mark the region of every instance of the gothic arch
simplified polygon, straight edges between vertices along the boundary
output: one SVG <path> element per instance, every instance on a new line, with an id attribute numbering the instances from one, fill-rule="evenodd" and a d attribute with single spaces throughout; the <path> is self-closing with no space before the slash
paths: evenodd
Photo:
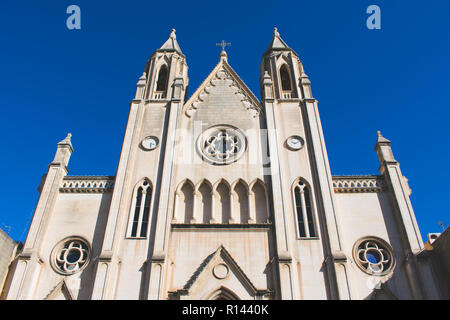
<path id="1" fill-rule="evenodd" d="M 207 179 L 202 179 L 201 181 L 197 183 L 195 187 L 195 191 L 198 192 L 200 188 L 203 184 L 207 184 L 213 191 L 214 187 L 211 182 Z"/>
<path id="2" fill-rule="evenodd" d="M 232 195 L 232 204 L 233 206 L 232 211 L 237 222 L 244 223 L 248 223 L 250 218 L 249 213 L 249 189 L 247 184 L 243 179 L 238 179 L 233 183 L 231 191 Z"/>
<path id="3" fill-rule="evenodd" d="M 280 69 L 279 67 L 280 80 L 281 90 L 284 92 L 289 92 L 293 91 L 292 78 L 289 66 L 285 63 L 281 65 Z"/>
<path id="4" fill-rule="evenodd" d="M 302 177 L 299 177 L 295 179 L 291 187 L 293 191 L 297 185 L 302 182 L 303 183 L 309 188 L 311 189 L 311 185 L 310 184 L 307 180 Z"/>
<path id="5" fill-rule="evenodd" d="M 241 178 L 240 178 L 238 179 L 232 183 L 231 188 L 231 190 L 235 190 L 233 189 L 235 188 L 237 184 L 242 183 L 242 184 L 248 192 L 249 188 L 249 187 L 247 183 Z"/>
<path id="6" fill-rule="evenodd" d="M 174 216 L 173 218 L 174 222 L 183 223 L 189 223 L 193 217 L 194 211 L 194 198 L 195 186 L 190 179 L 184 179 L 178 186 L 175 195 Z"/>
<path id="7" fill-rule="evenodd" d="M 206 179 L 204 179 L 199 182 L 195 188 L 195 193 L 197 197 L 196 199 L 197 203 L 196 208 L 197 212 L 196 215 L 199 221 L 197 222 L 209 223 L 212 218 L 213 196 L 212 198 L 213 192 L 213 185 Z"/>
<path id="8" fill-rule="evenodd" d="M 268 222 L 269 218 L 269 205 L 268 198 L 267 189 L 263 181 L 259 179 L 255 179 L 250 185 L 249 192 L 250 218 L 253 218 L 255 223 L 264 223 Z"/>
<path id="9" fill-rule="evenodd" d="M 237 294 L 236 294 L 230 289 L 224 286 L 222 286 L 215 290 L 206 297 L 206 300 L 240 300 L 240 299 Z"/>
<path id="10" fill-rule="evenodd" d="M 298 97 L 298 89 L 297 84 L 295 80 L 296 76 L 296 73 L 294 69 L 294 62 L 291 60 L 296 58 L 289 54 L 280 54 L 277 59 L 275 67 L 276 69 L 276 80 L 275 82 L 280 99 L 289 99 L 293 98 Z"/>
<path id="11" fill-rule="evenodd" d="M 177 193 L 181 192 L 182 187 L 187 183 L 187 184 L 191 185 L 191 188 L 192 186 L 193 190 L 195 190 L 195 186 L 193 182 L 189 179 L 184 179 L 183 181 L 179 183 L 177 187 L 176 192 Z"/>
<path id="12" fill-rule="evenodd" d="M 214 186 L 214 196 L 215 202 L 214 204 L 215 220 L 222 223 L 227 224 L 231 221 L 231 187 L 229 183 L 224 179 L 220 179 Z"/>
<path id="13" fill-rule="evenodd" d="M 226 179 L 222 178 L 223 179 L 219 179 L 213 186 L 213 191 L 216 192 L 216 190 L 220 183 L 224 182 L 223 183 L 231 190 L 231 186 L 229 182 Z"/>
<path id="14" fill-rule="evenodd" d="M 261 179 L 257 178 L 255 179 L 251 182 L 249 186 L 249 190 L 251 190 L 254 186 L 256 184 L 260 184 L 267 194 L 267 190 L 265 184 Z"/>
<path id="15" fill-rule="evenodd" d="M 170 72 L 170 59 L 166 55 L 162 55 L 154 60 L 154 62 L 150 63 L 146 68 L 146 73 L 148 78 L 147 82 L 146 99 L 152 99 L 156 97 L 155 92 L 157 92 L 156 87 L 157 89 L 157 82 L 160 71 L 164 65 Z M 168 82 L 166 88 L 166 90 L 168 86 Z"/>
<path id="16" fill-rule="evenodd" d="M 165 92 L 167 89 L 169 73 L 169 68 L 168 68 L 167 64 L 162 64 L 158 70 L 156 79 L 155 88 L 155 92 Z"/>
<path id="17" fill-rule="evenodd" d="M 150 210 L 153 204 L 153 184 L 149 178 L 145 177 L 138 181 L 135 186 L 133 191 L 132 196 L 130 203 L 129 216 L 127 232 L 127 237 L 136 238 L 145 238 L 147 235 L 148 224 L 149 222 Z"/>

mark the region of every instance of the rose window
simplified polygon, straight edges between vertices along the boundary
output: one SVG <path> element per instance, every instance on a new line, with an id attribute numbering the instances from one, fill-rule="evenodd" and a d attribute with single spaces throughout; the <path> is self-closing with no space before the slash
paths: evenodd
<path id="1" fill-rule="evenodd" d="M 245 137 L 239 129 L 229 126 L 220 126 L 218 127 L 214 127 L 207 130 L 202 134 L 199 140 L 199 148 L 201 151 L 204 159 L 215 164 L 227 164 L 238 160 L 245 150 Z"/>
<path id="2" fill-rule="evenodd" d="M 384 241 L 380 239 L 374 238 L 367 239 L 361 240 L 355 244 L 354 255 L 355 260 L 358 266 L 365 272 L 372 275 L 382 275 L 386 274 L 392 270 L 394 266 L 394 257 L 393 252 L 390 246 Z"/>
<path id="3" fill-rule="evenodd" d="M 71 238 L 73 239 L 66 240 L 62 242 L 54 249 L 52 263 L 53 267 L 60 273 L 68 275 L 73 274 L 81 270 L 88 264 L 89 260 L 90 249 L 88 245 L 84 240 L 77 238 Z"/>

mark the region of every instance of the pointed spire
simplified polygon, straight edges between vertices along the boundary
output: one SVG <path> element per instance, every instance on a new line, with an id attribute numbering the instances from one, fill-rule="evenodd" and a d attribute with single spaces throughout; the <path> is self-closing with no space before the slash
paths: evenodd
<path id="1" fill-rule="evenodd" d="M 387 162 L 391 164 L 398 164 L 398 163 L 395 159 L 391 146 L 391 141 L 390 141 L 382 136 L 380 131 L 377 131 L 377 137 L 378 135 L 377 141 L 375 146 L 375 150 L 377 153 L 380 163 L 380 171 L 383 175 L 385 168 L 385 163 Z"/>
<path id="2" fill-rule="evenodd" d="M 282 40 L 278 31 L 277 27 L 274 27 L 273 31 L 273 35 L 272 40 L 267 50 L 265 51 L 278 50 L 291 50 L 291 48 Z"/>
<path id="3" fill-rule="evenodd" d="M 67 137 L 58 143 L 57 144 L 57 150 L 55 154 L 54 160 L 50 164 L 50 166 L 59 166 L 63 165 L 66 169 L 67 171 L 67 166 L 71 155 L 73 151 L 73 148 L 71 142 L 71 138 L 72 134 L 68 133 Z"/>
<path id="4" fill-rule="evenodd" d="M 64 139 L 57 144 L 59 145 L 70 145 L 71 147 L 71 138 L 72 134 L 70 133 L 68 133 L 68 134 L 65 139 Z"/>
<path id="5" fill-rule="evenodd" d="M 176 39 L 176 33 L 175 35 L 176 30 L 174 29 L 172 29 L 171 33 L 168 40 L 165 42 L 161 48 L 156 51 L 174 51 L 179 53 L 183 55 L 183 54 L 178 43 Z"/>
<path id="6" fill-rule="evenodd" d="M 71 139 L 72 135 L 71 133 L 68 133 L 65 139 L 64 139 L 57 144 L 57 146 L 58 148 L 63 147 L 69 147 L 72 153 L 73 151 L 73 147 L 71 143 Z"/>
<path id="7" fill-rule="evenodd" d="M 382 136 L 381 131 L 377 131 L 377 137 L 378 135 L 377 142 L 378 143 L 390 143 L 392 142 Z"/>

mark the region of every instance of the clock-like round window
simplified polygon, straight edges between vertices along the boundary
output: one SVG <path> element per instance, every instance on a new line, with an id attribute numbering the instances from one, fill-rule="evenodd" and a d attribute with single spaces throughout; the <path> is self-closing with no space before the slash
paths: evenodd
<path id="1" fill-rule="evenodd" d="M 79 272 L 87 266 L 89 262 L 91 249 L 89 245 L 84 239 L 77 237 L 71 237 L 63 240 L 55 246 L 52 253 L 51 262 L 52 267 L 60 274 L 69 275 Z"/>
<path id="2" fill-rule="evenodd" d="M 302 137 L 298 136 L 292 136 L 288 138 L 286 142 L 288 148 L 293 151 L 297 151 L 301 149 L 302 149 L 305 144 L 305 143 Z"/>
<path id="3" fill-rule="evenodd" d="M 151 137 L 147 137 L 141 142 L 141 146 L 144 150 L 149 151 L 153 150 L 158 146 L 159 142 L 158 138 L 153 136 L 149 136 Z"/>
<path id="4" fill-rule="evenodd" d="M 211 127 L 201 134 L 198 140 L 198 148 L 201 152 L 203 159 L 213 164 L 220 165 L 229 164 L 236 161 L 245 153 L 246 147 L 246 139 L 244 134 L 237 128 L 225 125 Z"/>
<path id="5" fill-rule="evenodd" d="M 395 259 L 392 247 L 385 241 L 379 238 L 373 237 L 368 237 L 359 240 L 355 243 L 353 253 L 355 262 L 361 270 L 370 275 L 386 275 L 394 269 L 395 265 Z"/>

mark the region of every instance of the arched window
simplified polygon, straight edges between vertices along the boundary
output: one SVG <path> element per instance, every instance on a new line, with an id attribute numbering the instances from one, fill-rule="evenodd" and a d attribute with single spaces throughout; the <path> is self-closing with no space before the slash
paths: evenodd
<path id="1" fill-rule="evenodd" d="M 203 221 L 203 223 L 209 223 L 212 217 L 212 189 L 209 183 L 205 181 L 201 184 L 201 185 L 198 190 L 201 198 L 199 204 L 198 202 L 197 210 L 199 210 L 201 215 L 201 221 Z"/>
<path id="2" fill-rule="evenodd" d="M 156 87 L 156 91 L 165 91 L 166 89 L 168 77 L 168 69 L 166 65 L 163 65 L 160 69 L 159 71 L 157 83 Z"/>
<path id="3" fill-rule="evenodd" d="M 230 208 L 230 190 L 227 184 L 223 181 L 221 181 L 219 185 L 218 185 L 216 189 L 217 195 L 217 205 L 216 210 L 218 219 L 224 224 L 228 224 L 230 220 L 231 216 Z"/>
<path id="4" fill-rule="evenodd" d="M 300 238 L 306 238 L 317 237 L 314 225 L 314 221 L 312 212 L 311 199 L 310 191 L 308 187 L 304 182 L 300 181 L 295 187 L 294 190 L 295 204 L 297 217 L 298 227 L 298 234 Z"/>
<path id="5" fill-rule="evenodd" d="M 194 200 L 194 188 L 190 181 L 186 181 L 181 189 L 181 209 L 184 214 L 185 222 L 186 223 L 190 223 L 193 218 Z"/>
<path id="6" fill-rule="evenodd" d="M 254 217 L 257 223 L 266 223 L 268 220 L 268 211 L 266 193 L 264 186 L 262 182 L 258 180 L 251 188 L 251 194 L 253 195 L 252 200 L 252 210 L 254 210 Z"/>
<path id="7" fill-rule="evenodd" d="M 290 91 L 292 90 L 290 74 L 288 68 L 286 64 L 285 64 L 280 68 L 280 72 L 281 86 L 283 91 Z"/>
<path id="8" fill-rule="evenodd" d="M 249 219 L 248 193 L 248 191 L 243 181 L 239 181 L 235 186 L 234 189 L 235 195 L 233 213 L 240 223 L 248 223 Z"/>
<path id="9" fill-rule="evenodd" d="M 151 202 L 152 194 L 152 188 L 151 184 L 148 180 L 144 180 L 143 182 L 139 184 L 135 193 L 134 200 L 130 217 L 128 232 L 128 237 L 133 238 L 146 238 L 149 220 Z"/>

